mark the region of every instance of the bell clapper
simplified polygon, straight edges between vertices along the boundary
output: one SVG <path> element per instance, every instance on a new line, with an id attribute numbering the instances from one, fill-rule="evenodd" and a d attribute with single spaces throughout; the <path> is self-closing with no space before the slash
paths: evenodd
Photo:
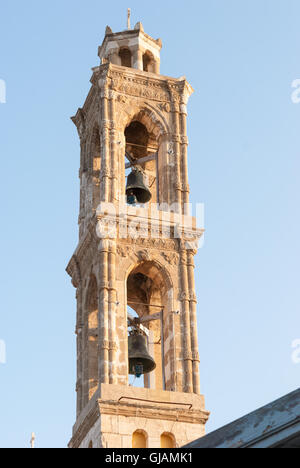
<path id="1" fill-rule="evenodd" d="M 131 192 L 127 194 L 127 202 L 129 205 L 133 205 L 133 206 L 137 205 L 138 202 L 136 197 L 134 193 L 133 192 L 132 190 Z"/>
<path id="2" fill-rule="evenodd" d="M 127 180 L 126 190 L 127 200 L 128 204 L 134 205 L 138 203 L 143 204 L 147 203 L 151 200 L 152 196 L 151 192 L 148 186 L 147 176 L 144 170 L 139 166 L 134 166 L 130 174 L 128 175 Z"/>

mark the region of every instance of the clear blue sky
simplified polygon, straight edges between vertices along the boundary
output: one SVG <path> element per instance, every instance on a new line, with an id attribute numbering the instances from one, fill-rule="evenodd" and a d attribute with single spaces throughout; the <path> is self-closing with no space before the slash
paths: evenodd
<path id="1" fill-rule="evenodd" d="M 83 103 L 90 86 L 91 67 L 98 65 L 97 47 L 102 42 L 106 24 L 116 32 L 125 28 L 127 6 L 132 8 L 133 22 L 142 21 L 146 32 L 163 40 L 161 70 L 163 74 L 178 77 L 185 75 L 196 90 L 189 103 L 189 161 L 192 201 L 206 203 L 206 243 L 197 258 L 197 281 L 202 392 L 206 395 L 207 408 L 212 412 L 208 430 L 213 430 L 299 387 L 300 366 L 291 361 L 291 342 L 300 337 L 299 238 L 300 106 L 291 102 L 291 82 L 300 77 L 300 0 L 220 0 L 179 2 L 175 0 L 143 2 L 134 0 L 107 2 L 96 0 L 9 1 L 1 4 L 0 53 L 0 77 L 7 83 L 7 104 L 0 104 L 0 146 L 2 181 L 0 187 L 1 213 L 1 307 L 0 338 L 7 344 L 7 365 L 0 365 L 0 447 L 27 447 L 31 431 L 37 432 L 37 447 L 66 447 L 75 418 L 75 292 L 64 270 L 77 242 L 79 143 L 75 127 L 69 119 Z"/>

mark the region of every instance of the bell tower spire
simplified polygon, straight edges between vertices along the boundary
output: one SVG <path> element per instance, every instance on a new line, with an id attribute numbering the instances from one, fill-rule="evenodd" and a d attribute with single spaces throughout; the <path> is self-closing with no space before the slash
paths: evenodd
<path id="1" fill-rule="evenodd" d="M 107 26 L 104 40 L 99 50 L 100 66 L 94 68 L 91 80 L 91 89 L 84 104 L 72 119 L 77 128 L 81 146 L 80 178 L 79 243 L 66 269 L 76 290 L 77 310 L 76 328 L 77 342 L 77 417 L 69 447 L 74 448 L 129 448 L 136 447 L 163 448 L 180 447 L 202 436 L 209 416 L 200 387 L 197 324 L 197 305 L 194 276 L 194 258 L 203 230 L 196 227 L 196 219 L 188 216 L 189 192 L 187 162 L 187 102 L 193 90 L 184 77 L 178 79 L 159 75 L 161 42 L 146 34 L 140 22 L 132 29 L 115 33 Z"/>

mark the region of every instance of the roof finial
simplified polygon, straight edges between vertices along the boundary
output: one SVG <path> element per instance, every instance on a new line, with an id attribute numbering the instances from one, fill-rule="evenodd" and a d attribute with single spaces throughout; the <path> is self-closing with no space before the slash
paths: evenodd
<path id="1" fill-rule="evenodd" d="M 128 8 L 127 13 L 127 29 L 130 30 L 131 28 L 131 10 L 132 9 Z"/>
<path id="2" fill-rule="evenodd" d="M 36 448 L 35 447 L 35 440 L 36 438 L 35 433 L 32 433 L 30 443 L 32 449 Z"/>

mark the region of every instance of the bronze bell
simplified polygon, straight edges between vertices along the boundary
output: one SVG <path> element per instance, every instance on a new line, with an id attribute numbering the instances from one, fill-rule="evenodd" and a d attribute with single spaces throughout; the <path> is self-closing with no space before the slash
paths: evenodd
<path id="1" fill-rule="evenodd" d="M 149 354 L 147 348 L 147 342 L 145 336 L 137 332 L 138 333 L 131 334 L 128 338 L 128 346 L 129 368 L 129 374 L 139 377 L 144 374 L 147 374 L 151 372 L 156 368 L 156 364 L 153 358 Z"/>
<path id="2" fill-rule="evenodd" d="M 136 200 L 139 203 L 144 204 L 150 201 L 152 197 L 150 190 L 145 181 L 145 176 L 143 172 L 138 168 L 134 168 L 127 178 L 126 192 L 128 203 L 135 204 L 132 200 Z"/>

